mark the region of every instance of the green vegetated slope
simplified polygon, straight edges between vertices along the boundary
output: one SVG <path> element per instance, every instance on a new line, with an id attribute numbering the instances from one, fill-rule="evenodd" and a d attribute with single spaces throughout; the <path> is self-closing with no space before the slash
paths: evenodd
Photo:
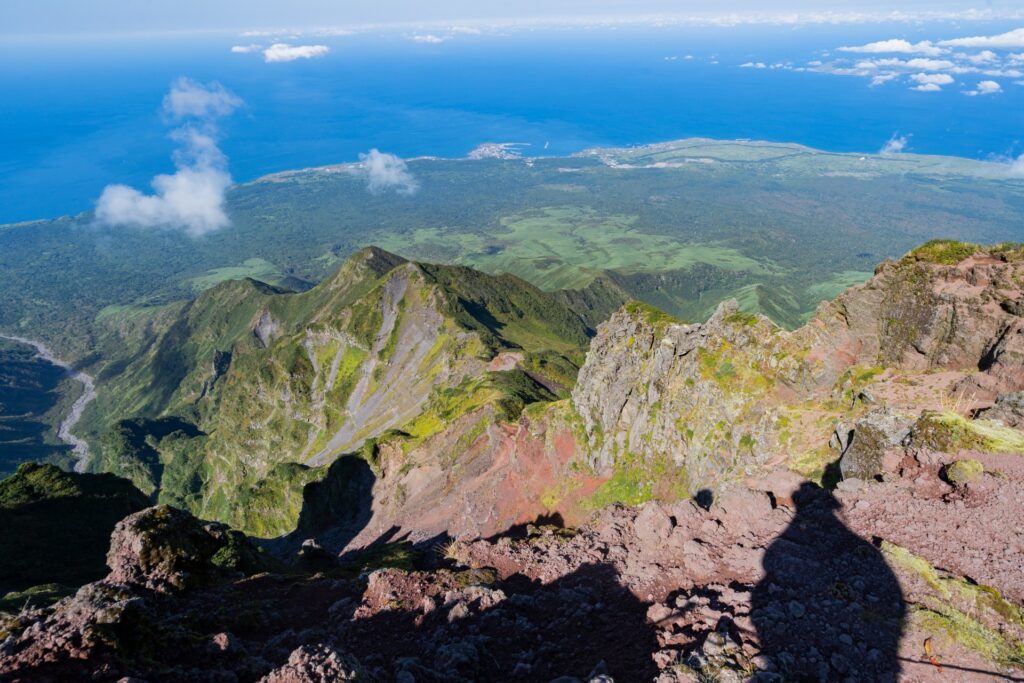
<path id="1" fill-rule="evenodd" d="M 149 505 L 148 499 L 129 482 L 111 474 L 81 474 L 65 472 L 52 465 L 39 465 L 27 463 L 20 466 L 16 473 L 0 482 L 0 586 L 0 596 L 43 584 L 59 584 L 42 592 L 54 593 L 61 585 L 74 587 L 106 575 L 105 560 L 111 533 L 116 523 L 124 517 Z"/>
<path id="2" fill-rule="evenodd" d="M 0 326 L 46 340 L 64 356 L 87 360 L 96 341 L 93 324 L 97 315 L 121 314 L 123 306 L 167 304 L 228 279 L 246 276 L 291 289 L 303 289 L 329 275 L 350 253 L 367 244 L 380 244 L 411 259 L 472 265 L 491 273 L 507 270 L 545 289 L 583 286 L 601 271 L 634 296 L 686 319 L 704 319 L 719 300 L 737 295 L 745 309 L 765 312 L 784 325 L 794 327 L 823 299 L 868 276 L 876 263 L 939 234 L 974 241 L 1021 240 L 1024 181 L 1009 178 L 1003 165 L 937 157 L 831 154 L 791 145 L 690 140 L 625 150 L 599 150 L 573 157 L 511 160 L 416 160 L 409 165 L 422 187 L 415 196 L 370 195 L 357 175 L 329 170 L 294 171 L 232 188 L 227 199 L 232 226 L 197 240 L 173 230 L 142 230 L 97 226 L 90 215 L 0 227 Z"/>
<path id="3" fill-rule="evenodd" d="M 191 301 L 142 311 L 137 309 L 105 314 L 98 326 L 99 349 L 109 360 L 98 374 L 101 391 L 81 423 L 97 449 L 92 467 L 125 475 L 145 493 L 265 537 L 293 531 L 306 504 L 306 485 L 325 479 L 338 456 L 361 451 L 368 440 L 396 433 L 410 439 L 425 439 L 465 413 L 485 407 L 513 420 L 527 403 L 568 395 L 593 328 L 566 304 L 570 298 L 595 313 L 616 305 L 614 288 L 549 294 L 512 275 L 489 276 L 467 268 L 413 263 L 373 247 L 357 253 L 318 286 L 303 293 L 290 292 L 249 279 L 221 283 Z M 505 351 L 510 361 L 489 371 L 488 362 Z"/>

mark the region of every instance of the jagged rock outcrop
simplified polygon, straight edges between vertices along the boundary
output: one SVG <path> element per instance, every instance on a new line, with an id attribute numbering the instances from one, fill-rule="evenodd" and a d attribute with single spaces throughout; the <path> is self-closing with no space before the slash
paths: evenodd
<path id="1" fill-rule="evenodd" d="M 676 476 L 690 492 L 764 465 L 818 452 L 831 437 L 837 456 L 846 451 L 844 475 L 869 478 L 879 473 L 882 454 L 907 436 L 906 424 L 914 421 L 922 408 L 945 411 L 944 400 L 955 401 L 962 410 L 983 408 L 1003 392 L 1024 388 L 1024 320 L 1012 312 L 1021 295 L 1024 259 L 1013 249 L 983 251 L 936 242 L 879 267 L 874 278 L 822 306 L 805 326 L 788 333 L 762 317 L 738 312 L 735 302 L 725 302 L 705 324 L 683 324 L 638 304 L 625 307 L 600 327 L 573 393 L 573 404 L 586 425 L 589 464 L 600 472 L 620 471 L 635 462 L 668 461 L 686 471 Z M 862 416 L 868 406 L 879 402 L 909 414 L 889 425 Z M 862 419 L 859 438 L 855 428 L 841 425 Z M 930 386 L 949 380 L 951 386 Z"/>
<path id="2" fill-rule="evenodd" d="M 692 484 L 713 479 L 718 470 L 736 463 L 735 455 L 740 454 L 752 465 L 763 463 L 776 446 L 775 425 L 779 416 L 766 399 L 779 378 L 796 383 L 802 368 L 793 357 L 776 353 L 775 341 L 785 333 L 766 318 L 740 313 L 734 301 L 723 303 L 705 324 L 679 324 L 640 305 L 626 306 L 600 327 L 573 391 L 573 404 L 583 419 L 589 438 L 590 464 L 600 471 L 608 470 L 618 459 L 635 457 L 644 460 L 666 459 L 686 469 Z"/>
<path id="3" fill-rule="evenodd" d="M 987 370 L 986 391 L 998 386 L 1003 391 L 1024 383 L 1024 357 L 1021 337 L 1024 319 L 1007 310 L 1023 295 L 1020 276 L 1024 271 L 1024 262 L 1016 250 L 969 250 L 953 258 L 946 252 L 950 247 L 938 244 L 917 249 L 899 261 L 881 264 L 872 280 L 841 295 L 834 301 L 822 305 L 808 326 L 820 336 L 816 346 L 855 356 L 860 362 L 918 371 L 940 368 L 966 371 Z"/>
<path id="4" fill-rule="evenodd" d="M 106 579 L 108 583 L 138 587 L 157 592 L 178 591 L 238 573 L 252 574 L 271 566 L 270 560 L 241 533 L 222 524 L 197 520 L 188 512 L 162 504 L 131 515 L 115 525 L 106 562 L 111 571 Z"/>

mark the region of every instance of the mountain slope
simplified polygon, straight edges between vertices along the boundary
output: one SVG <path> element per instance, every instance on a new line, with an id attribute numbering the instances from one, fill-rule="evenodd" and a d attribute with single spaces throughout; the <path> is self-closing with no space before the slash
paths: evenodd
<path id="1" fill-rule="evenodd" d="M 335 274 L 308 292 L 292 293 L 249 280 L 222 283 L 190 302 L 160 313 L 147 343 L 123 367 L 110 370 L 88 422 L 100 439 L 95 468 L 124 473 L 149 494 L 261 535 L 278 535 L 296 527 L 305 485 L 325 477 L 326 467 L 343 454 L 359 451 L 366 441 L 400 429 L 411 439 L 425 439 L 468 412 L 493 404 L 497 419 L 514 419 L 525 404 L 568 394 L 592 330 L 557 294 L 546 293 L 513 276 L 487 276 L 467 268 L 412 263 L 372 247 L 354 255 Z M 576 301 L 598 300 L 584 292 L 571 295 Z"/>

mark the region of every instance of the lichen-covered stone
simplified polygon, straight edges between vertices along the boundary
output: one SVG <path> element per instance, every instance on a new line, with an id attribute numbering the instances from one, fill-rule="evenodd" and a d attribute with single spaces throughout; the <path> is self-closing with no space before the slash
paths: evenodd
<path id="1" fill-rule="evenodd" d="M 852 479 L 871 480 L 885 471 L 884 463 L 887 451 L 901 446 L 909 437 L 911 428 L 914 422 L 913 418 L 887 408 L 871 411 L 854 423 L 853 436 L 840 461 L 840 468 L 844 479 Z"/>
<path id="2" fill-rule="evenodd" d="M 962 459 L 954 462 L 945 467 L 944 473 L 947 480 L 956 487 L 962 487 L 977 481 L 984 473 L 984 466 L 978 460 L 972 459 Z"/>

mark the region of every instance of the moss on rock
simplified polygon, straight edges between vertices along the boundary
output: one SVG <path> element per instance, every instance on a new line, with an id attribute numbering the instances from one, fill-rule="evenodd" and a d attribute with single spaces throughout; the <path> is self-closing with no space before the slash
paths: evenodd
<path id="1" fill-rule="evenodd" d="M 953 265 L 971 256 L 980 249 L 979 245 L 948 239 L 935 239 L 927 242 L 911 251 L 908 256 L 914 260 L 921 262 L 948 265 Z"/>
<path id="2" fill-rule="evenodd" d="M 984 474 L 984 468 L 981 462 L 974 459 L 962 459 L 949 464 L 944 468 L 944 475 L 949 482 L 957 487 L 961 487 L 976 481 Z"/>

